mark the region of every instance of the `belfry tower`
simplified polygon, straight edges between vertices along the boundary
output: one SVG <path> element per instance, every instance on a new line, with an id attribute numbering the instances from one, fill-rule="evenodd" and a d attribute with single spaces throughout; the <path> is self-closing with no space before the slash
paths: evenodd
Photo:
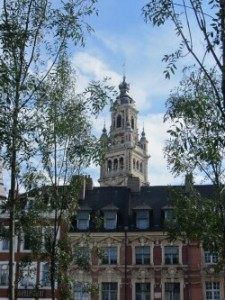
<path id="1" fill-rule="evenodd" d="M 123 81 L 119 86 L 120 93 L 111 107 L 111 126 L 109 136 L 104 126 L 104 128 L 101 137 L 102 142 L 109 145 L 106 151 L 106 159 L 101 166 L 99 182 L 101 186 L 127 186 L 128 179 L 131 177 L 139 177 L 141 186 L 148 185 L 148 161 L 149 157 L 148 152 L 148 142 L 145 136 L 144 128 L 140 139 L 138 133 L 137 122 L 138 112 L 135 106 L 135 102 L 128 94 L 129 88 L 124 75 Z"/>

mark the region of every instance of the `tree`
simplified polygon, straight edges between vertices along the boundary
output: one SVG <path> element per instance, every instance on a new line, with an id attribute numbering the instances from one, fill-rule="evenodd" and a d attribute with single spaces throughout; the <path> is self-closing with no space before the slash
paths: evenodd
<path id="1" fill-rule="evenodd" d="M 174 209 L 174 215 L 175 221 L 167 224 L 167 229 L 169 234 L 169 238 L 173 240 L 179 236 L 201 242 L 207 250 L 218 253 L 220 258 L 218 266 L 220 269 L 225 263 L 225 211 L 224 176 L 225 172 L 224 165 L 224 138 L 225 126 L 220 110 L 214 100 L 215 96 L 207 77 L 201 70 L 197 71 L 189 68 L 184 70 L 184 78 L 178 87 L 171 94 L 167 102 L 167 112 L 165 116 L 165 121 L 170 121 L 172 124 L 169 131 L 170 137 L 166 144 L 165 151 L 168 160 L 168 164 L 175 175 L 182 174 L 189 174 L 188 179 L 188 189 L 172 189 L 170 197 L 171 204 Z M 203 175 L 204 179 L 212 183 L 210 194 L 206 195 L 201 194 L 201 191 L 194 185 L 193 174 L 199 175 Z M 219 85 L 220 80 L 218 80 L 215 72 L 211 72 L 211 76 L 215 84 Z"/>
<path id="2" fill-rule="evenodd" d="M 40 91 L 40 98 L 37 103 L 37 111 L 35 123 L 38 124 L 37 129 L 34 134 L 37 145 L 39 158 L 37 162 L 38 167 L 30 163 L 25 176 L 26 190 L 34 190 L 34 209 L 24 217 L 24 213 L 18 219 L 24 221 L 22 228 L 25 233 L 30 236 L 32 222 L 34 228 L 41 224 L 47 228 L 52 228 L 52 230 L 48 230 L 43 239 L 37 242 L 33 241 L 34 248 L 33 251 L 40 259 L 48 261 L 50 266 L 50 278 L 52 295 L 52 299 L 55 300 L 55 283 L 57 278 L 61 291 L 61 297 L 66 300 L 69 296 L 69 288 L 68 267 L 71 262 L 71 253 L 68 238 L 66 232 L 70 227 L 70 220 L 76 210 L 80 187 L 83 183 L 82 168 L 87 166 L 92 162 L 98 163 L 102 156 L 102 149 L 100 141 L 91 132 L 92 127 L 90 117 L 96 117 L 102 108 L 109 100 L 109 92 L 113 90 L 104 82 L 91 82 L 82 94 L 76 94 L 76 79 L 74 70 L 71 68 L 68 59 L 62 54 L 59 63 L 49 76 L 42 91 Z M 63 237 L 59 239 L 60 232 L 64 231 Z"/>
<path id="3" fill-rule="evenodd" d="M 207 79 L 215 95 L 214 101 L 216 102 L 223 118 L 225 121 L 225 5 L 224 0 L 211 0 L 207 1 L 199 0 L 184 0 L 180 1 L 168 0 L 151 0 L 143 8 L 143 13 L 146 23 L 149 19 L 155 26 L 165 25 L 166 21 L 171 21 L 174 26 L 175 32 L 180 40 L 179 48 L 170 54 L 166 54 L 163 59 L 167 64 L 166 70 L 164 71 L 166 78 L 170 78 L 170 74 L 175 72 L 176 68 L 176 64 L 178 60 L 189 54 L 193 57 L 197 65 L 197 68 L 201 69 Z M 216 70 L 221 77 L 221 85 L 218 86 L 211 77 L 210 67 Z M 201 42 L 202 46 L 202 51 L 199 51 L 199 46 Z M 222 95 L 223 101 L 221 102 L 221 97 Z"/>
<path id="4" fill-rule="evenodd" d="M 1 150 L 6 167 L 10 172 L 11 176 L 10 197 L 8 203 L 8 207 L 10 214 L 10 222 L 9 226 L 10 232 L 9 284 L 9 299 L 14 300 L 14 282 L 13 263 L 14 259 L 13 255 L 14 251 L 13 247 L 15 211 L 16 200 L 18 196 L 18 185 L 22 179 L 21 174 L 21 166 L 24 162 L 29 161 L 30 157 L 34 156 L 36 149 L 33 149 L 32 134 L 36 126 L 33 122 L 35 112 L 36 101 L 39 96 L 39 92 L 54 66 L 58 61 L 60 53 L 67 48 L 68 42 L 72 41 L 74 45 L 84 44 L 84 30 L 91 31 L 90 26 L 85 22 L 85 17 L 95 11 L 94 6 L 95 0 L 84 0 L 78 1 L 74 0 L 66 1 L 30 0 L 2 0 L 1 5 L 0 38 L 1 51 L 0 64 L 1 71 L 0 86 L 0 105 L 1 109 L 0 124 Z"/>
<path id="5" fill-rule="evenodd" d="M 220 256 L 220 265 L 223 266 L 225 262 L 225 225 L 224 170 L 224 157 L 225 145 L 224 140 L 225 106 L 225 0 L 212 0 L 208 1 L 196 0 L 184 0 L 180 1 L 166 0 L 152 0 L 142 9 L 146 21 L 150 20 L 155 26 L 164 25 L 166 21 L 170 21 L 174 26 L 176 34 L 180 40 L 179 48 L 171 54 L 166 54 L 163 59 L 167 64 L 165 75 L 168 79 L 176 69 L 178 60 L 189 54 L 193 57 L 197 67 L 194 72 L 185 70 L 185 78 L 181 81 L 180 85 L 170 96 L 167 102 L 167 112 L 165 116 L 165 121 L 171 121 L 172 125 L 169 131 L 170 139 L 167 143 L 165 150 L 169 165 L 175 175 L 186 173 L 192 174 L 195 170 L 204 175 L 206 179 L 211 181 L 213 193 L 207 199 L 195 188 L 193 180 L 189 180 L 189 192 L 182 190 L 172 192 L 171 199 L 175 215 L 175 222 L 168 224 L 169 235 L 171 239 L 181 236 L 202 242 L 209 250 L 219 252 Z M 198 51 L 201 43 L 203 51 Z"/>

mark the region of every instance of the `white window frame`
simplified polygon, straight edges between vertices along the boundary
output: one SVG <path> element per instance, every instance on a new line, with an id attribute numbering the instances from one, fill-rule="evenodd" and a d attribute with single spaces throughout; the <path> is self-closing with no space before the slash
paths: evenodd
<path id="1" fill-rule="evenodd" d="M 144 285 L 149 285 L 150 289 L 149 290 L 149 296 L 150 298 L 149 299 L 151 300 L 155 298 L 152 298 L 152 287 L 151 282 L 135 282 L 134 288 L 135 292 L 135 296 L 134 299 L 138 298 L 137 297 L 137 284 Z M 141 290 L 141 299 L 145 300 L 146 298 L 146 296 L 145 291 Z"/>
<path id="2" fill-rule="evenodd" d="M 7 280 L 8 282 L 9 268 L 9 263 L 6 261 L 2 262 L 0 262 L 0 287 L 2 288 L 6 288 L 8 287 L 8 283 Z M 6 269 L 6 284 L 2 284 L 2 279 L 1 281 L 2 275 L 2 269 L 3 265 Z"/>
<path id="3" fill-rule="evenodd" d="M 181 253 L 180 246 L 178 245 L 166 245 L 162 248 L 164 249 L 163 253 L 164 251 L 163 256 L 163 260 L 165 265 L 176 265 L 180 264 L 181 260 Z M 177 254 L 175 254 L 171 252 L 171 257 L 170 262 L 171 260 L 171 263 L 167 263 L 166 260 L 166 256 L 167 256 L 170 254 L 165 252 L 168 252 L 165 250 L 169 248 L 172 248 L 170 249 L 174 248 L 175 250 L 175 247 L 178 251 L 178 258 L 177 263 L 173 263 L 174 258 L 172 258 L 173 257 L 176 255 Z"/>
<path id="4" fill-rule="evenodd" d="M 117 285 L 117 289 L 116 292 L 117 298 L 115 299 L 119 300 L 119 283 L 116 281 L 109 281 L 111 282 L 107 281 L 103 281 L 102 283 L 101 281 L 101 288 L 100 295 L 101 299 L 100 297 L 101 300 L 105 300 L 105 298 L 103 298 L 103 284 L 115 284 Z M 107 300 L 111 300 L 112 299 L 111 294 L 108 294 L 109 297 L 107 297 Z M 114 291 L 110 289 L 109 291 Z"/>
<path id="5" fill-rule="evenodd" d="M 77 212 L 77 229 L 81 230 L 85 230 L 89 229 L 90 223 L 89 225 L 90 221 L 90 211 L 81 210 Z"/>
<path id="6" fill-rule="evenodd" d="M 143 245 L 136 245 L 134 248 L 135 264 L 138 265 L 150 265 L 151 263 L 151 247 L 147 245 L 141 246 Z M 142 253 L 138 254 L 140 256 L 141 256 L 142 263 L 139 264 L 138 262 L 137 264 L 137 248 L 141 248 L 141 250 L 142 248 Z M 148 260 L 149 258 L 149 263 L 144 263 L 144 260 L 147 254 L 146 253 L 145 254 L 143 250 L 144 250 L 147 249 L 149 250 L 149 255 Z"/>
<path id="7" fill-rule="evenodd" d="M 33 289 L 37 283 L 37 262 L 33 262 L 22 268 L 20 267 L 19 273 L 20 271 L 20 276 L 19 285 L 18 283 L 19 288 L 28 289 Z M 30 283 L 26 284 L 23 283 L 23 278 L 26 277 L 28 282 L 30 279 Z"/>
<path id="8" fill-rule="evenodd" d="M 150 227 L 150 215 L 149 210 L 136 210 L 136 228 L 139 229 L 149 229 Z"/>
<path id="9" fill-rule="evenodd" d="M 1 236 L 0 239 L 0 251 L 3 252 L 9 252 L 9 238 L 7 239 Z M 4 243 L 7 242 L 8 247 L 6 248 L 8 249 L 3 249 Z M 9 226 L 4 226 L 4 230 L 8 230 L 9 232 Z"/>
<path id="10" fill-rule="evenodd" d="M 179 295 L 179 299 L 182 299 L 181 296 L 182 293 L 183 295 L 182 290 L 182 286 L 180 282 L 178 281 L 172 281 L 168 279 L 167 281 L 165 280 L 163 288 L 163 291 L 164 295 L 163 299 L 168 300 L 166 299 L 170 300 L 174 300 L 174 299 L 173 295 L 171 299 L 171 297 L 167 298 L 166 295 L 166 285 L 168 284 L 172 285 L 179 284 Z M 178 299 L 178 298 L 174 298 L 177 299 Z"/>
<path id="11" fill-rule="evenodd" d="M 118 263 L 118 252 L 119 254 L 118 247 L 116 246 L 110 246 L 108 247 L 104 247 L 102 248 L 105 253 L 106 253 L 107 263 L 103 262 L 104 258 L 101 260 L 101 264 L 108 265 L 117 265 Z M 116 250 L 116 263 L 111 263 L 112 253 L 111 252 L 112 248 L 114 250 Z"/>
<path id="12" fill-rule="evenodd" d="M 205 300 L 218 300 L 223 299 L 221 284 L 221 282 L 216 280 L 206 280 L 204 286 L 205 284 L 204 296 L 205 294 Z M 214 287 L 210 288 L 211 289 L 207 288 L 207 283 L 213 284 L 214 285 L 215 283 L 218 284 L 219 289 Z M 207 290 L 210 293 L 212 293 L 212 297 L 207 297 Z M 218 292 L 219 290 L 219 298 L 215 297 L 215 293 Z"/>
<path id="13" fill-rule="evenodd" d="M 105 211 L 104 212 L 104 229 L 116 229 L 117 225 L 117 212 L 114 210 L 107 210 Z"/>
<path id="14" fill-rule="evenodd" d="M 26 237 L 24 233 L 23 232 L 20 246 L 20 251 L 22 252 L 29 253 L 33 251 L 30 249 L 26 249 L 25 246 L 26 242 L 25 244 L 26 240 L 25 242 Z"/>
<path id="15" fill-rule="evenodd" d="M 207 250 L 204 250 L 204 263 L 208 265 L 209 264 L 217 264 L 219 260 L 219 257 L 217 252 L 211 252 Z"/>
<path id="16" fill-rule="evenodd" d="M 40 267 L 40 275 L 39 277 L 41 288 L 46 289 L 50 289 L 51 287 L 50 269 L 50 262 L 41 262 Z M 46 284 L 44 279 L 42 278 L 45 276 L 44 273 L 50 273 L 46 276 L 50 277 L 48 279 L 48 282 L 49 280 L 48 284 Z M 44 269 L 47 264 L 48 266 L 48 271 L 44 270 Z M 55 284 L 56 286 L 56 283 Z"/>
<path id="17" fill-rule="evenodd" d="M 78 282 L 80 281 L 73 283 L 73 299 L 76 300 L 89 300 L 90 298 L 90 293 L 87 289 L 87 293 L 85 290 L 87 288 L 88 290 L 88 284 L 90 283 L 86 282 Z M 76 292 L 76 285 L 79 286 L 80 286 L 80 290 L 77 290 Z M 77 293 L 77 295 L 74 294 Z M 86 285 L 87 287 L 84 286 Z"/>

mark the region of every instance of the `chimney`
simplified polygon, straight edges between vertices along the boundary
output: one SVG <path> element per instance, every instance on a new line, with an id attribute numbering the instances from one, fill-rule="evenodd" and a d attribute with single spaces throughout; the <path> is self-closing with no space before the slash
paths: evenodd
<path id="1" fill-rule="evenodd" d="M 90 176 L 89 174 L 88 176 L 86 176 L 85 180 L 86 178 L 86 190 L 93 190 L 93 181 L 91 177 Z"/>
<path id="2" fill-rule="evenodd" d="M 190 193 L 192 188 L 193 182 L 193 176 L 191 172 L 190 174 L 186 174 L 185 177 L 185 193 Z"/>
<path id="3" fill-rule="evenodd" d="M 127 187 L 130 188 L 131 192 L 140 192 L 141 188 L 141 184 L 140 179 L 139 177 L 129 177 L 127 181 Z"/>

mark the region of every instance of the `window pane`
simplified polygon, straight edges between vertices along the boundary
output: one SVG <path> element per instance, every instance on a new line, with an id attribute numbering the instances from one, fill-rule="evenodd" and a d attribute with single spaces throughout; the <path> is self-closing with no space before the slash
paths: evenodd
<path id="1" fill-rule="evenodd" d="M 117 215 L 115 211 L 105 211 L 104 216 L 104 228 L 107 229 L 115 229 L 116 227 Z"/>
<path id="2" fill-rule="evenodd" d="M 180 283 L 165 283 L 165 300 L 180 300 Z"/>
<path id="3" fill-rule="evenodd" d="M 3 264 L 1 265 L 0 266 L 0 285 L 3 286 L 8 285 L 8 266 L 7 264 Z"/>
<path id="4" fill-rule="evenodd" d="M 136 283 L 136 298 L 134 299 L 139 300 L 150 300 L 150 283 Z"/>
<path id="5" fill-rule="evenodd" d="M 163 249 L 165 249 L 165 264 L 178 264 L 179 262 L 179 247 L 177 246 L 167 246 Z"/>
<path id="6" fill-rule="evenodd" d="M 75 284 L 74 285 L 74 300 L 88 300 L 89 298 L 88 285 L 85 283 L 77 283 Z"/>
<path id="7" fill-rule="evenodd" d="M 205 288 L 206 300 L 220 300 L 220 283 L 218 282 L 206 282 L 205 284 Z"/>
<path id="8" fill-rule="evenodd" d="M 50 286 L 50 264 L 48 263 L 43 263 L 42 266 L 41 282 L 41 285 L 46 287 Z"/>
<path id="9" fill-rule="evenodd" d="M 90 216 L 89 212 L 85 211 L 79 211 L 77 214 L 77 228 L 83 230 L 85 230 L 89 228 L 89 222 Z"/>
<path id="10" fill-rule="evenodd" d="M 102 283 L 102 300 L 117 300 L 117 283 L 112 282 Z"/>
<path id="11" fill-rule="evenodd" d="M 136 264 L 150 264 L 150 247 L 148 246 L 137 246 L 139 247 L 135 247 L 135 254 L 136 260 Z"/>
<path id="12" fill-rule="evenodd" d="M 138 229 L 145 229 L 149 228 L 149 211 L 145 210 L 141 210 L 136 212 L 136 225 Z"/>
<path id="13" fill-rule="evenodd" d="M 103 264 L 117 264 L 117 247 L 107 247 L 105 248 L 104 249 L 104 255 L 102 261 Z"/>

